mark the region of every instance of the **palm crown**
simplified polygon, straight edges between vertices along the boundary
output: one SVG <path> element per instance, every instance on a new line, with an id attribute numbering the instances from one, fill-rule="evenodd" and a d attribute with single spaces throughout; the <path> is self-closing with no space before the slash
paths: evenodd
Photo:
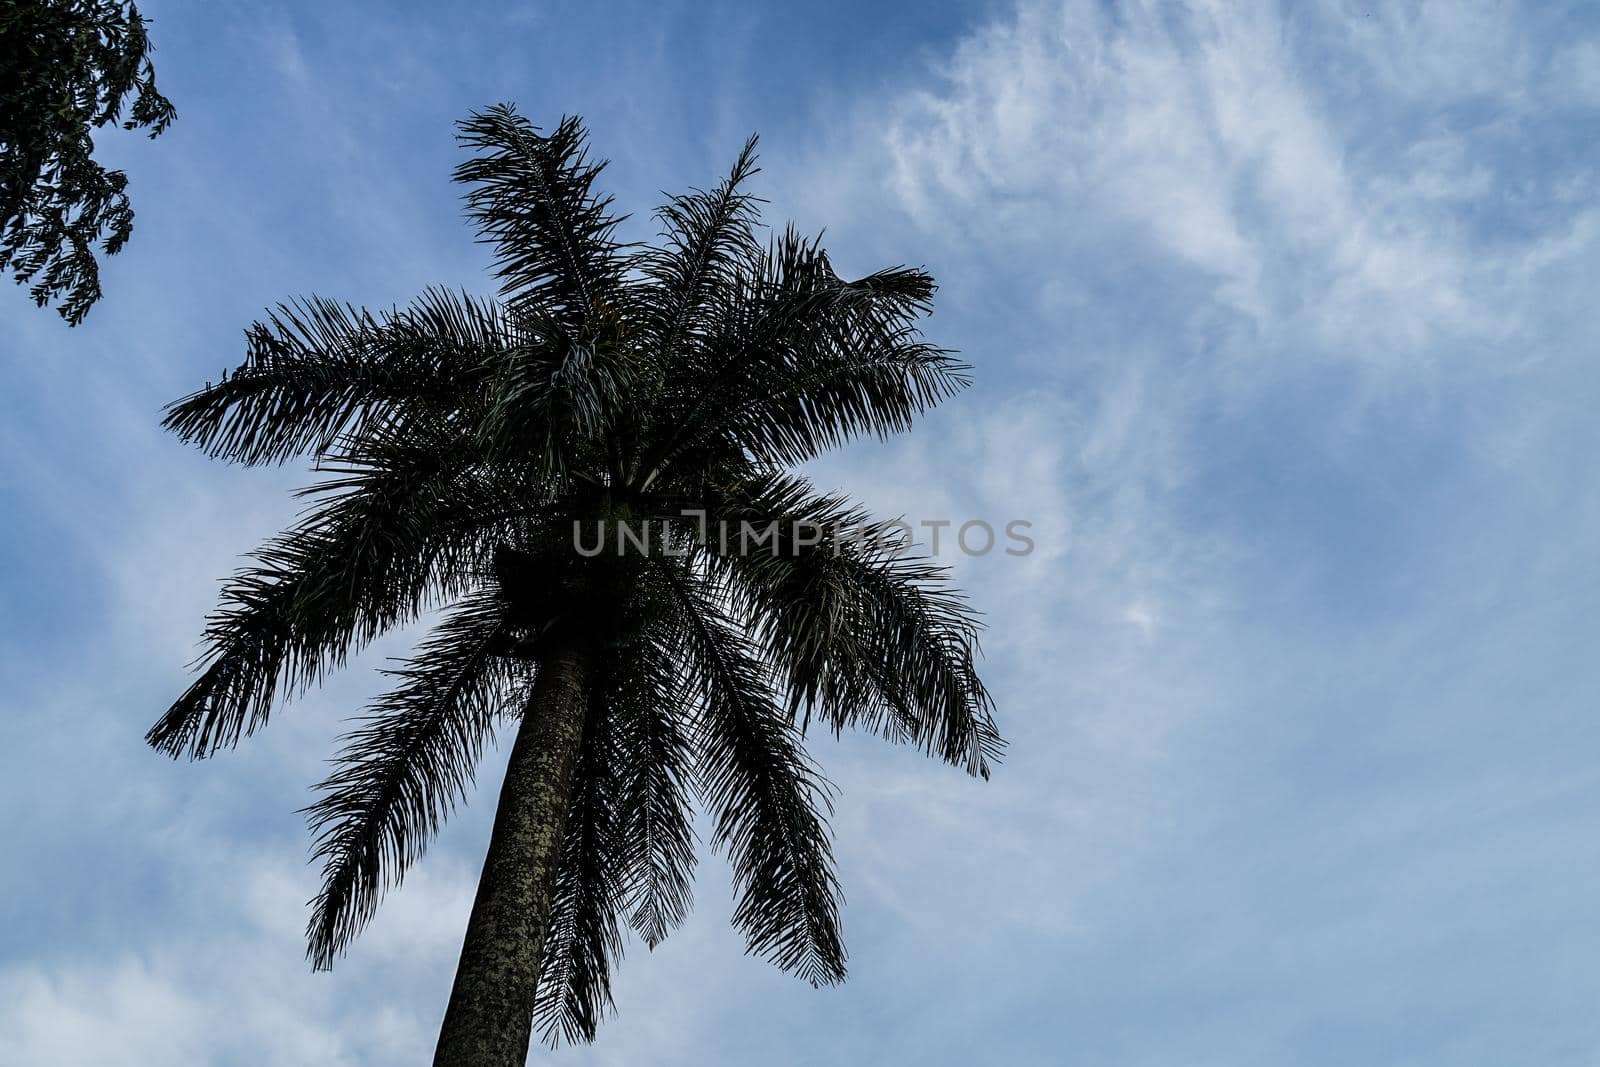
<path id="1" fill-rule="evenodd" d="M 736 922 L 751 949 L 814 984 L 839 981 L 846 972 L 826 816 L 830 789 L 802 749 L 805 724 L 867 728 L 986 777 L 1000 744 L 974 663 L 976 620 L 933 562 L 839 532 L 867 521 L 862 511 L 787 471 L 855 435 L 889 435 L 967 383 L 967 368 L 918 333 L 935 287 L 926 272 L 898 267 L 843 282 L 818 244 L 790 230 L 765 241 L 747 181 L 756 170 L 753 138 L 720 185 L 674 198 L 658 211 L 659 243 L 623 245 L 576 118 L 545 134 L 504 105 L 461 122 L 467 212 L 493 251 L 502 290 L 497 301 L 431 290 L 409 307 L 376 314 L 314 298 L 282 307 L 248 331 L 248 355 L 234 373 L 171 406 L 165 424 L 214 456 L 253 465 L 310 456 L 325 478 L 305 490 L 309 511 L 228 582 L 207 628 L 202 673 L 148 734 L 151 745 L 175 755 L 206 756 L 263 726 L 275 702 L 307 687 L 383 631 L 445 609 L 387 694 L 359 721 L 309 813 L 324 878 L 308 927 L 309 955 L 319 969 L 341 954 L 467 789 L 484 744 L 499 728 L 518 731 L 462 967 L 520 920 L 533 947 L 509 965 L 510 1013 L 531 1017 L 547 1040 L 592 1038 L 627 925 L 653 947 L 684 917 L 690 898 L 696 799 L 736 872 Z M 710 529 L 777 531 L 758 551 Z M 520 877 L 532 887 L 496 906 L 497 884 Z M 581 531 L 604 551 L 574 551 Z"/>

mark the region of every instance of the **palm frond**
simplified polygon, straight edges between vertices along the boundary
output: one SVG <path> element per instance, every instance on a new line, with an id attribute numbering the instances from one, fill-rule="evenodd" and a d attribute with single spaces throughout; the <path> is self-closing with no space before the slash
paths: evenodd
<path id="1" fill-rule="evenodd" d="M 655 213 L 661 228 L 662 246 L 645 246 L 635 255 L 638 268 L 649 283 L 644 293 L 650 307 L 653 345 L 669 361 L 686 335 L 696 331 L 707 308 L 717 294 L 739 274 L 756 270 L 762 250 L 754 233 L 761 201 L 742 190 L 745 183 L 759 171 L 756 158 L 757 137 L 748 138 L 727 177 L 709 192 L 698 190 L 673 198 Z"/>
<path id="2" fill-rule="evenodd" d="M 765 653 L 783 674 L 791 708 L 818 714 L 835 729 L 863 725 L 893 740 L 905 741 L 985 779 L 1004 747 L 992 718 L 990 699 L 974 667 L 980 623 L 966 601 L 949 583 L 947 569 L 925 558 L 898 556 L 865 511 L 838 497 L 818 495 L 804 478 L 770 475 L 731 486 L 708 501 L 708 520 L 726 527 L 776 530 L 771 550 L 722 552 L 717 540 L 705 546 L 714 565 L 727 576 L 741 615 L 760 620 Z"/>
<path id="3" fill-rule="evenodd" d="M 614 313 L 625 265 L 613 232 L 622 219 L 611 213 L 611 198 L 594 192 L 594 182 L 606 164 L 588 161 L 587 134 L 579 119 L 567 116 L 547 136 L 508 105 L 495 105 L 458 123 L 460 143 L 477 153 L 456 168 L 455 180 L 470 187 L 465 196 L 468 214 L 477 227 L 480 238 L 493 247 L 503 295 L 512 304 L 541 307 L 579 335 L 590 319 Z"/>
<path id="4" fill-rule="evenodd" d="M 620 685 L 614 700 L 627 711 L 620 719 L 622 772 L 620 781 L 623 836 L 628 852 L 626 913 L 629 923 L 651 949 L 657 946 L 681 923 L 691 907 L 695 836 L 691 821 L 690 797 L 693 785 L 694 753 L 681 721 L 681 673 L 676 662 L 677 650 L 666 642 L 669 633 L 655 633 L 633 645 L 627 661 L 618 663 Z"/>
<path id="5" fill-rule="evenodd" d="M 698 703 L 699 778 L 703 795 L 714 820 L 713 847 L 727 848 L 738 893 L 733 920 L 744 935 L 749 949 L 815 986 L 844 980 L 846 957 L 839 926 L 840 887 L 833 870 L 831 843 L 824 816 L 831 813 L 830 786 L 806 755 L 794 724 L 773 702 L 770 675 L 743 632 L 702 592 L 680 578 L 677 586 L 684 601 L 683 641 Z"/>
<path id="6" fill-rule="evenodd" d="M 479 594 L 462 601 L 420 646 L 407 666 L 391 673 L 402 683 L 380 701 L 347 738 L 335 771 L 317 787 L 325 795 L 306 810 L 315 842 L 312 858 L 323 863 L 322 884 L 307 927 L 308 955 L 317 969 L 328 969 L 372 917 L 385 891 L 398 885 L 471 783 L 487 735 L 517 681 L 517 662 L 497 654 L 508 635 L 504 604 L 495 596 Z"/>
<path id="7" fill-rule="evenodd" d="M 293 529 L 257 550 L 255 561 L 224 586 L 221 605 L 207 623 L 205 670 L 148 733 L 147 742 L 164 752 L 202 757 L 232 745 L 266 721 L 276 699 L 316 683 L 328 667 L 336 666 L 379 634 L 414 617 L 428 605 L 463 590 L 486 563 L 497 529 L 538 504 L 504 488 L 436 438 L 369 438 L 333 468 L 336 476 L 305 492 L 323 497 Z"/>
<path id="8" fill-rule="evenodd" d="M 323 455 L 342 435 L 376 420 L 396 427 L 417 419 L 448 420 L 456 405 L 470 402 L 470 390 L 494 354 L 518 342 L 500 311 L 489 303 L 441 290 L 431 290 L 409 308 L 380 315 L 315 297 L 281 306 L 247 330 L 247 359 L 229 376 L 169 406 L 163 426 L 214 456 L 248 464 L 282 462 L 303 454 Z"/>
<path id="9" fill-rule="evenodd" d="M 664 422 L 672 428 L 654 454 L 655 468 L 717 441 L 723 454 L 739 448 L 772 465 L 798 464 L 863 433 L 883 438 L 908 428 L 916 417 L 970 384 L 969 369 L 949 351 L 922 342 L 918 320 L 930 308 L 933 280 L 919 269 L 891 268 L 849 283 L 838 278 L 821 246 L 789 230 L 762 258 L 759 273 L 723 288 L 724 307 L 706 336 L 698 361 L 684 367 L 673 398 L 680 409 Z"/>
<path id="10" fill-rule="evenodd" d="M 540 960 L 533 1012 L 534 1025 L 547 1045 L 592 1041 L 603 1015 L 612 1005 L 610 975 L 623 950 L 619 917 L 625 902 L 626 847 L 623 835 L 623 716 L 605 679 L 591 685 L 583 737 L 565 829 L 561 859 L 549 909 L 543 954 Z"/>

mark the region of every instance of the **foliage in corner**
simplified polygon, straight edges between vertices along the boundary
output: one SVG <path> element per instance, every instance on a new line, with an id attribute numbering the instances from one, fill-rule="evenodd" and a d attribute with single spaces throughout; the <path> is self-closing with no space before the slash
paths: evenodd
<path id="1" fill-rule="evenodd" d="M 147 23 L 133 3 L 116 0 L 0 0 L 0 188 L 0 271 L 10 272 L 40 307 L 54 301 L 63 320 L 77 326 L 102 295 L 96 249 L 107 256 L 119 253 L 131 235 L 134 215 L 127 193 L 128 176 L 120 170 L 109 170 L 94 159 L 93 130 L 116 123 L 126 130 L 147 129 L 152 139 L 166 130 L 177 114 L 173 106 L 156 88 Z"/>

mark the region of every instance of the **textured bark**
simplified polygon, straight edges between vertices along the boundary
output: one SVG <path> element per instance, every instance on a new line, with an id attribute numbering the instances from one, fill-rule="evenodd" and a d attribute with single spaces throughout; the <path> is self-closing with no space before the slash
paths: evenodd
<path id="1" fill-rule="evenodd" d="M 529 707 L 513 745 L 490 842 L 434 1060 L 435 1067 L 524 1067 L 529 1047 L 536 980 L 583 728 L 583 667 L 580 657 L 566 653 L 550 657 L 541 667 Z"/>

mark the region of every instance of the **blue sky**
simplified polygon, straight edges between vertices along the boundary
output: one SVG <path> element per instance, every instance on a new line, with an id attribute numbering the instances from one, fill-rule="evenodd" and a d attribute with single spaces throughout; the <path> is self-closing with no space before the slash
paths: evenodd
<path id="1" fill-rule="evenodd" d="M 103 152 L 131 172 L 137 233 L 106 271 L 109 296 L 76 331 L 0 290 L 0 590 L 0 800 L 10 812 L 0 873 L 0 1061 L 35 1064 L 381 1064 L 425 1061 L 442 1010 L 487 830 L 497 768 L 334 973 L 311 975 L 299 939 L 315 880 L 298 807 L 405 634 L 380 644 L 234 754 L 176 765 L 143 748 L 141 732 L 180 690 L 218 579 L 291 515 L 298 472 L 223 469 L 160 434 L 159 408 L 240 359 L 242 329 L 268 304 L 301 293 L 390 305 L 431 284 L 492 288 L 450 185 L 453 119 L 507 99 L 540 121 L 582 112 L 620 203 L 643 219 L 662 191 L 715 181 L 751 130 L 762 133 L 769 220 L 826 229 L 842 274 L 921 262 L 944 284 L 930 334 L 968 355 L 979 382 L 906 439 L 829 456 L 813 473 L 882 512 L 1033 521 L 1037 553 L 953 560 L 989 620 L 986 669 L 1012 753 L 987 785 L 860 737 L 815 744 L 842 793 L 836 824 L 853 977 L 818 993 L 740 953 L 720 859 L 703 860 L 694 918 L 656 953 L 632 946 L 598 1043 L 533 1057 L 575 1064 L 1005 1063 L 1026 1065 L 1589 1064 L 1600 1058 L 1600 725 L 1596 725 L 1600 518 L 1594 280 L 1600 276 L 1600 12 L 1581 4 L 985 3 L 340 5 L 150 1 L 161 81 L 181 119 L 158 143 L 109 137 Z"/>

